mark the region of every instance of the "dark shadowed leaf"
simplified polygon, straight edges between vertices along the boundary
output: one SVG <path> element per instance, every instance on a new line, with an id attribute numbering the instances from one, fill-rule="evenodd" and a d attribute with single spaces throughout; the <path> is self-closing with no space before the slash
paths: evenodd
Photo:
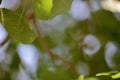
<path id="1" fill-rule="evenodd" d="M 113 13 L 102 9 L 100 10 L 96 11 L 98 12 L 93 12 L 92 15 L 93 23 L 92 27 L 93 25 L 92 29 L 93 33 L 102 35 L 103 36 L 104 34 L 105 37 L 103 38 L 107 38 L 106 37 L 113 41 L 119 42 L 120 44 L 120 35 L 119 37 L 120 33 L 120 30 L 119 32 L 120 26 L 119 28 L 120 24 L 120 23 L 114 15 Z"/>
<path id="2" fill-rule="evenodd" d="M 0 0 L 0 5 L 2 1 L 3 0 Z"/>

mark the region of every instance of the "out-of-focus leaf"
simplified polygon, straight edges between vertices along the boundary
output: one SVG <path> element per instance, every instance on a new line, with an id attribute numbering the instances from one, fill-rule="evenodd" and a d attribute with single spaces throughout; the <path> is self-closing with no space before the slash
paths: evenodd
<path id="1" fill-rule="evenodd" d="M 33 42 L 34 46 L 38 48 L 38 50 L 42 51 L 43 53 L 44 50 L 41 43 L 40 44 L 39 38 L 36 38 Z"/>
<path id="2" fill-rule="evenodd" d="M 114 73 L 117 73 L 117 71 L 113 71 L 109 72 L 105 72 L 96 74 L 96 76 L 109 76 Z"/>
<path id="3" fill-rule="evenodd" d="M 82 75 L 80 75 L 78 79 L 79 80 L 100 80 L 98 78 L 94 77 L 85 77 Z"/>
<path id="4" fill-rule="evenodd" d="M 108 72 L 109 71 L 109 67 L 107 66 L 104 56 L 104 49 L 105 51 L 104 46 L 102 46 L 102 48 L 95 54 L 94 55 L 90 61 L 89 62 L 91 71 L 92 70 L 90 74 L 92 75 L 96 75 L 97 73 Z"/>
<path id="5" fill-rule="evenodd" d="M 2 80 L 12 80 L 11 76 L 12 74 L 11 73 L 6 71 Z"/>
<path id="6" fill-rule="evenodd" d="M 109 80 L 116 79 L 120 79 L 120 72 L 116 71 L 111 71 L 113 72 L 105 72 L 96 74 L 96 76 L 102 79 L 102 78 L 106 78 L 103 80 L 107 79 L 111 79 Z"/>
<path id="7" fill-rule="evenodd" d="M 0 9 L 1 10 L 0 15 L 0 21 L 7 31 L 10 36 L 17 41 L 22 43 L 26 43 L 24 44 L 30 43 L 35 39 L 35 35 L 32 29 L 32 28 L 27 21 L 27 20 L 24 19 L 22 15 L 17 13 L 18 12 L 13 11 L 3 8 Z"/>
<path id="8" fill-rule="evenodd" d="M 71 27 L 69 30 L 69 28 L 65 30 L 65 33 L 63 43 L 67 45 L 69 45 L 74 42 L 76 41 L 72 38 L 71 31 Z"/>
<path id="9" fill-rule="evenodd" d="M 107 76 L 108 76 L 112 73 L 108 72 L 104 72 L 106 73 L 99 73 L 95 75 L 98 76 L 104 76 L 102 75 Z"/>
<path id="10" fill-rule="evenodd" d="M 102 35 L 102 37 L 106 38 L 107 36 L 108 40 L 116 41 L 120 43 L 120 35 L 119 37 L 120 33 L 120 30 L 119 32 L 120 27 L 118 26 L 120 26 L 120 22 L 116 19 L 112 12 L 111 12 L 104 10 L 100 10 L 96 12 L 93 12 L 92 15 L 93 22 L 92 27 L 92 31 L 94 34 L 98 34 Z"/>
<path id="11" fill-rule="evenodd" d="M 80 76 L 79 76 L 78 80 L 84 80 L 84 76 L 82 75 Z"/>
<path id="12" fill-rule="evenodd" d="M 6 50 L 7 54 L 9 54 L 12 58 L 9 64 L 10 70 L 10 71 L 14 71 L 19 69 L 19 65 L 21 61 L 20 62 L 20 58 L 16 50 L 17 46 L 17 44 L 14 40 L 10 40 L 9 46 L 8 46 Z"/>
<path id="13" fill-rule="evenodd" d="M 2 1 L 3 0 L 0 0 L 0 5 Z"/>
<path id="14" fill-rule="evenodd" d="M 97 76 L 98 80 L 111 80 L 113 79 L 109 76 Z"/>
<path id="15" fill-rule="evenodd" d="M 95 26 L 96 24 L 96 28 L 94 29 L 98 29 L 97 28 L 101 30 L 105 31 L 107 29 L 110 31 L 117 30 L 114 28 L 118 27 L 119 28 L 118 26 L 119 24 L 118 20 L 117 20 L 113 14 L 113 13 L 110 12 L 105 10 L 100 10 L 96 12 L 94 12 L 93 11 L 92 16 Z M 103 30 L 104 28 L 105 30 Z"/>
<path id="16" fill-rule="evenodd" d="M 12 61 L 10 65 L 10 69 L 14 70 L 18 70 L 19 69 L 20 61 L 21 63 L 20 58 L 16 52 L 13 56 L 13 57 Z"/>
<path id="17" fill-rule="evenodd" d="M 57 15 L 65 13 L 68 11 L 69 11 L 70 8 L 73 0 L 53 0 L 53 6 L 50 18 L 52 18 L 56 16 Z"/>
<path id="18" fill-rule="evenodd" d="M 119 78 L 120 80 L 120 72 L 117 73 L 111 76 L 113 80 L 114 79 L 118 79 Z"/>
<path id="19" fill-rule="evenodd" d="M 79 63 L 78 62 L 83 60 L 84 62 L 85 58 L 83 51 L 79 48 L 79 46 L 77 44 L 75 45 L 70 47 L 70 48 L 69 52 L 72 57 L 72 63 L 77 64 L 75 63 Z"/>
<path id="20" fill-rule="evenodd" d="M 85 78 L 85 80 L 100 80 L 98 78 L 94 77 L 87 77 L 89 78 Z"/>
<path id="21" fill-rule="evenodd" d="M 41 64 L 38 71 L 38 76 L 40 80 L 71 80 L 75 79 L 73 75 L 72 76 L 72 72 L 68 70 L 65 66 L 59 66 L 49 65 Z M 49 63 L 48 62 L 48 64 L 49 64 Z"/>
<path id="22" fill-rule="evenodd" d="M 39 19 L 43 20 L 47 20 L 52 18 L 60 14 L 66 13 L 70 8 L 73 0 L 34 0 L 33 5 L 34 12 L 36 17 Z"/>
<path id="23" fill-rule="evenodd" d="M 120 71 L 120 50 L 118 50 L 115 54 L 112 59 L 115 64 L 116 65 L 114 69 L 118 71 Z"/>

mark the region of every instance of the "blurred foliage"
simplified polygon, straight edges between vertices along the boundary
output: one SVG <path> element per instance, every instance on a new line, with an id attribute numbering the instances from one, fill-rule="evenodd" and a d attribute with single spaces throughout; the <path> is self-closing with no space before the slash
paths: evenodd
<path id="1" fill-rule="evenodd" d="M 115 18 L 114 14 L 111 12 L 104 10 L 100 10 L 96 12 L 94 12 L 93 11 L 92 16 L 93 22 L 94 22 L 92 26 L 93 26 L 92 31 L 94 34 L 103 35 L 104 35 L 104 38 L 105 36 L 108 40 L 115 41 L 118 43 L 119 43 L 120 39 L 119 41 L 120 37 L 119 34 L 120 36 L 120 30 L 119 32 L 120 27 L 119 29 L 120 23 L 120 21 L 117 20 L 117 18 Z"/>
<path id="2" fill-rule="evenodd" d="M 30 68 L 30 66 L 23 66 L 26 68 L 22 68 L 26 75 L 27 74 L 31 79 L 32 80 L 119 80 L 120 78 L 120 50 L 119 52 L 120 44 L 120 20 L 118 20 L 114 13 L 100 8 L 99 10 L 91 12 L 91 16 L 90 19 L 76 21 L 70 14 L 63 14 L 65 15 L 69 15 L 70 19 L 74 21 L 72 25 L 67 25 L 67 27 L 63 30 L 53 29 L 51 26 L 51 31 L 46 32 L 43 36 L 47 43 L 47 44 L 52 52 L 57 55 L 63 58 L 64 59 L 56 59 L 56 55 L 54 60 L 51 59 L 51 55 L 45 54 L 48 53 L 44 48 L 38 37 L 33 41 L 34 37 L 28 37 L 34 33 L 31 33 L 31 28 L 29 32 L 28 27 L 26 28 L 27 32 L 25 31 L 26 34 L 18 34 L 14 33 L 18 31 L 19 29 L 16 30 L 15 25 L 9 26 L 7 26 L 11 29 L 10 32 L 15 34 L 15 38 L 19 38 L 20 42 L 27 43 L 33 42 L 31 44 L 38 50 L 39 56 L 36 56 L 36 58 L 39 57 L 37 65 L 37 69 L 38 70 L 33 73 L 26 70 Z M 17 42 L 12 39 L 8 41 L 8 45 L 5 51 L 5 56 L 9 56 L 9 58 L 5 57 L 4 61 L 0 61 L 0 80 L 18 80 L 15 78 L 19 75 L 14 73 L 19 73 L 21 69 L 21 65 L 24 65 L 20 56 L 18 53 L 17 49 L 19 45 L 18 42 Z M 98 39 L 101 44 L 101 46 L 99 50 L 95 53 L 91 54 L 91 55 L 84 52 L 83 48 L 90 48 L 86 46 L 90 45 L 88 44 L 84 44 L 84 40 L 87 35 L 89 35 L 90 34 L 94 36 Z M 108 42 L 112 42 L 118 49 L 114 54 L 111 60 L 115 65 L 115 66 L 111 68 L 108 64 L 106 60 L 106 53 L 107 47 Z M 61 13 L 61 10 L 60 12 L 56 9 L 63 9 L 63 13 L 65 13 L 70 7 L 71 1 L 73 0 L 70 0 L 69 5 L 65 5 L 65 6 L 58 5 L 59 1 L 57 0 L 56 5 L 55 3 L 53 7 L 58 6 L 53 12 L 57 12 L 53 14 L 52 13 L 52 17 L 57 15 Z M 7 21 L 8 22 L 11 21 L 11 15 L 10 17 L 8 13 L 6 13 L 10 11 L 7 11 L 5 14 L 8 16 Z M 39 9 L 35 10 L 37 15 L 39 14 L 40 16 L 44 14 L 44 12 L 40 14 L 36 11 Z M 19 16 L 13 15 L 15 18 L 19 19 Z M 13 25 L 16 21 L 16 19 L 12 22 Z M 62 23 L 61 24 L 65 22 L 63 19 L 60 23 Z M 62 3 L 65 1 L 61 0 L 60 2 Z M 35 8 L 37 3 L 34 4 Z M 66 4 L 68 0 L 65 0 Z M 24 26 L 24 23 L 20 25 Z M 69 60 L 69 63 L 65 62 Z M 81 0 L 84 1 L 89 1 L 87 0 Z M 6 26 L 9 24 L 7 22 Z M 13 29 L 15 30 L 13 32 L 12 28 Z M 4 10 L 2 11 L 6 11 L 6 9 Z M 45 18 L 47 17 L 41 16 Z M 0 20 L 2 21 L 2 17 Z M 64 20 L 68 20 L 67 18 Z M 3 46 L 7 44 L 7 43 L 3 45 Z M 62 8 L 67 7 L 64 9 Z M 24 36 L 24 38 L 21 37 Z"/>
<path id="3" fill-rule="evenodd" d="M 40 65 L 38 72 L 39 79 L 44 80 L 50 80 L 48 79 L 53 80 L 72 80 L 75 78 L 71 76 L 73 76 L 73 75 L 71 71 L 64 66 L 60 65 L 60 66 L 55 65 L 51 66 L 47 64 L 48 65 L 43 64 L 42 66 Z M 47 74 L 47 78 L 46 76 Z"/>

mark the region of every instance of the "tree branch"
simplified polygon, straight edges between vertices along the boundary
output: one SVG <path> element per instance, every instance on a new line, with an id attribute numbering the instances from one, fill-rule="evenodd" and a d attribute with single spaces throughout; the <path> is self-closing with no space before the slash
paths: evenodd
<path id="1" fill-rule="evenodd" d="M 39 40 L 43 47 L 45 51 L 49 54 L 53 61 L 54 60 L 61 60 L 65 65 L 69 66 L 70 70 L 74 73 L 74 75 L 78 77 L 80 75 L 75 68 L 70 62 L 66 60 L 62 57 L 58 55 L 53 53 L 49 47 L 46 40 L 45 39 L 42 35 L 40 27 L 40 25 L 38 25 L 37 20 L 36 22 L 33 12 L 31 15 L 27 16 L 27 19 L 32 19 L 34 26 L 39 38 Z"/>

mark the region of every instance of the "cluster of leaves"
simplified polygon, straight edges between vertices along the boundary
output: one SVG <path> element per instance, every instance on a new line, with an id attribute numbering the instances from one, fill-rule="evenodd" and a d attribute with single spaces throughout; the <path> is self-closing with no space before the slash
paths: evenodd
<path id="1" fill-rule="evenodd" d="M 22 13 L 15 12 L 17 11 L 13 11 L 3 8 L 1 8 L 0 11 L 0 21 L 7 31 L 10 36 L 17 41 L 23 43 L 27 43 L 25 44 L 33 42 L 35 38 L 35 33 L 34 33 L 32 28 L 31 26 L 25 18 L 24 15 L 24 9 L 20 12 Z M 70 8 L 72 1 L 73 0 L 60 0 L 62 1 L 56 0 L 34 0 L 33 3 L 32 7 L 33 6 L 34 13 L 36 17 L 37 18 L 41 20 L 47 20 L 52 18 L 60 14 L 62 14 L 68 11 Z M 69 3 L 66 5 L 64 4 Z"/>

